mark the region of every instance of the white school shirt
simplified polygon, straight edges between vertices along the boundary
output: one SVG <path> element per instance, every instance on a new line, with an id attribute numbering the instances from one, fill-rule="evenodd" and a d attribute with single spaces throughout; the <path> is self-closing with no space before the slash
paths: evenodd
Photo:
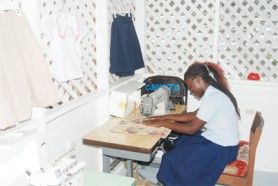
<path id="1" fill-rule="evenodd" d="M 82 24 L 80 19 L 77 15 L 60 11 L 50 16 L 45 17 L 42 21 L 42 30 L 45 35 L 49 38 L 51 43 L 50 53 L 50 57 L 54 63 L 51 66 L 51 71 L 55 79 L 59 82 L 64 82 L 80 78 L 83 76 L 81 65 L 81 57 L 80 44 L 81 40 L 85 37 L 89 30 Z"/>
<path id="2" fill-rule="evenodd" d="M 209 86 L 203 95 L 199 109 L 197 113 L 197 117 L 207 123 L 204 126 L 204 131 L 202 134 L 202 136 L 211 141 L 222 146 L 233 146 L 239 144 L 240 136 L 238 124 L 238 117 L 234 106 L 228 96 L 222 92 L 212 86 Z"/>

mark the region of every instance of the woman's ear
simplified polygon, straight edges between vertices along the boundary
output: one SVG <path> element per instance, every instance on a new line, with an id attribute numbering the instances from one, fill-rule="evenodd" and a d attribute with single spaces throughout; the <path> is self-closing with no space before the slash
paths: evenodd
<path id="1" fill-rule="evenodd" d="M 199 76 L 197 76 L 193 79 L 198 83 L 204 82 L 203 81 L 203 79 Z"/>
<path id="2" fill-rule="evenodd" d="M 206 85 L 206 83 L 201 76 L 198 76 L 194 78 L 196 84 L 199 84 L 197 85 L 202 87 Z"/>

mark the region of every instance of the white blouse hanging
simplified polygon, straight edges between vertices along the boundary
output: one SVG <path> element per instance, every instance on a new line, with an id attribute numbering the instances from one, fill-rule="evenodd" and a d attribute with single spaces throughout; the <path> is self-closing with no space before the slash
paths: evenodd
<path id="1" fill-rule="evenodd" d="M 50 39 L 51 45 L 51 51 L 50 56 L 53 62 L 51 67 L 51 71 L 55 79 L 59 82 L 64 82 L 80 78 L 83 76 L 81 65 L 81 57 L 80 44 L 81 40 L 85 37 L 88 32 L 87 27 L 82 24 L 80 17 L 74 14 L 61 11 L 50 16 L 46 17 L 42 20 L 42 30 L 46 36 Z"/>

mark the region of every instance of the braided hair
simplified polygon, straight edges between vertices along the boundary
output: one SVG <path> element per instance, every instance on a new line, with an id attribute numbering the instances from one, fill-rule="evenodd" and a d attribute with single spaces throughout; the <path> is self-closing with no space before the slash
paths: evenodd
<path id="1" fill-rule="evenodd" d="M 198 76 L 202 78 L 205 82 L 219 90 L 228 96 L 233 104 L 237 113 L 237 114 L 240 119 L 240 113 L 237 102 L 235 98 L 231 92 L 230 92 L 228 83 L 226 78 L 225 77 L 224 72 L 220 66 L 215 63 L 209 62 L 203 62 L 205 63 L 199 62 L 194 62 L 187 70 L 184 75 L 184 80 L 188 79 L 189 78 L 193 78 Z"/>

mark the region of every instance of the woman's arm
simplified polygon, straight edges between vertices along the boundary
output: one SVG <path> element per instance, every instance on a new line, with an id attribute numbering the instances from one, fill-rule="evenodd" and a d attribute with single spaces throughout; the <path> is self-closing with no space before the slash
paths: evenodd
<path id="1" fill-rule="evenodd" d="M 196 116 L 197 112 L 197 110 L 193 112 L 184 113 L 180 114 L 174 114 L 158 116 L 153 116 L 148 118 L 148 120 L 165 120 L 169 121 L 182 122 L 184 123 L 192 121 Z"/>
<path id="2" fill-rule="evenodd" d="M 192 135 L 199 131 L 203 126 L 204 126 L 205 122 L 196 117 L 192 120 L 193 121 L 183 124 L 171 121 L 165 120 L 152 119 L 150 120 L 148 119 L 143 122 L 144 124 L 149 126 L 164 127 L 169 128 L 169 129 L 179 133 L 187 134 L 188 135 Z"/>

